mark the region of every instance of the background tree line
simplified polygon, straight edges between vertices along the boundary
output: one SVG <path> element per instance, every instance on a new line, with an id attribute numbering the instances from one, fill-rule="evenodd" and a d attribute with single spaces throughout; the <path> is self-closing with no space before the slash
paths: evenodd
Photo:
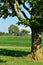
<path id="1" fill-rule="evenodd" d="M 0 35 L 8 35 L 19 36 L 28 36 L 29 35 L 29 31 L 28 31 L 24 29 L 23 29 L 20 31 L 18 27 L 16 25 L 12 24 L 8 27 L 8 33 L 2 32 L 0 32 Z"/>
<path id="2" fill-rule="evenodd" d="M 28 33 L 30 32 L 28 31 L 24 29 L 23 29 L 20 31 L 18 27 L 12 24 L 12 25 L 9 26 L 8 31 L 10 35 L 19 36 L 25 36 L 30 35 Z"/>

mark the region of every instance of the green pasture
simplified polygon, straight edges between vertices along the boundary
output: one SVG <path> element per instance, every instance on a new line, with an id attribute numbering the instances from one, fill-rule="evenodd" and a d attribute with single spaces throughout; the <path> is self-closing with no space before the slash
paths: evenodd
<path id="1" fill-rule="evenodd" d="M 0 46 L 23 46 L 26 47 L 24 46 L 29 47 L 31 46 L 31 36 L 0 36 Z M 42 47 L 43 45 L 43 35 L 42 37 Z"/>
<path id="2" fill-rule="evenodd" d="M 31 36 L 0 36 L 0 46 L 22 46 L 25 47 L 23 46 L 30 47 L 31 45 Z M 42 37 L 42 47 L 43 45 L 43 35 Z"/>
<path id="3" fill-rule="evenodd" d="M 18 36 L 0 36 L 0 65 L 43 65 L 43 61 L 36 61 L 29 59 L 28 53 L 29 55 L 31 51 L 30 45 L 31 47 L 31 37 L 29 36 L 20 36 L 22 37 Z M 43 36 L 42 38 L 42 47 L 43 45 Z"/>
<path id="4" fill-rule="evenodd" d="M 26 47 L 31 46 L 31 37 L 29 36 L 0 36 L 0 46 L 28 46 Z"/>

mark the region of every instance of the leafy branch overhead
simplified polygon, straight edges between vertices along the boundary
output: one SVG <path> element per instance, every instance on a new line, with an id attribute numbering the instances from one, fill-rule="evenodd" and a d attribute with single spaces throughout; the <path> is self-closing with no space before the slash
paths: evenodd
<path id="1" fill-rule="evenodd" d="M 21 23 L 22 24 L 30 26 L 32 28 L 33 26 L 34 28 L 39 27 L 42 28 L 43 26 L 43 0 L 28 0 L 29 6 L 30 4 L 31 11 L 27 6 L 26 8 L 25 3 L 27 0 L 0 0 L 0 17 L 6 18 L 8 16 L 13 16 L 11 17 L 16 16 L 17 16 L 21 22 L 17 23 L 20 24 Z M 21 9 L 20 5 L 24 5 L 23 6 L 30 14 L 31 15 L 30 18 L 26 16 L 25 12 L 21 10 Z M 24 18 L 20 15 L 19 10 L 21 11 L 24 17 Z M 26 23 L 26 21 L 27 21 L 27 22 Z M 34 26 L 35 26 L 36 27 L 34 27 Z"/>

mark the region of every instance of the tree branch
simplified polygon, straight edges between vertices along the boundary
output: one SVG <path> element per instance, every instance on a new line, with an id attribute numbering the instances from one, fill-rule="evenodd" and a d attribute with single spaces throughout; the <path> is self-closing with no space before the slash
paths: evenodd
<path id="1" fill-rule="evenodd" d="M 16 2 L 14 5 L 14 9 L 19 19 L 21 19 L 22 18 L 17 9 Z"/>

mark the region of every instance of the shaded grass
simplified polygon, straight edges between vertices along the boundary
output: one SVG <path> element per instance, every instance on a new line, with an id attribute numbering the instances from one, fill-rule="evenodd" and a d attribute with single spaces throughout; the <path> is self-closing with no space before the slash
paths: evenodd
<path id="1" fill-rule="evenodd" d="M 29 64 L 34 65 L 43 65 L 43 62 L 39 61 L 30 60 L 28 56 L 28 52 L 29 53 L 31 49 L 27 47 L 28 48 L 24 48 L 20 47 L 22 48 L 1 48 L 0 51 L 0 60 L 3 60 L 1 61 L 0 61 L 0 65 L 31 65 Z M 10 53 L 11 53 L 11 54 L 10 55 Z"/>
<path id="2" fill-rule="evenodd" d="M 31 53 L 29 52 L 18 50 L 10 50 L 4 49 L 0 49 L 0 55 L 9 56 L 15 57 L 13 56 L 18 57 L 20 57 L 25 56 Z"/>

